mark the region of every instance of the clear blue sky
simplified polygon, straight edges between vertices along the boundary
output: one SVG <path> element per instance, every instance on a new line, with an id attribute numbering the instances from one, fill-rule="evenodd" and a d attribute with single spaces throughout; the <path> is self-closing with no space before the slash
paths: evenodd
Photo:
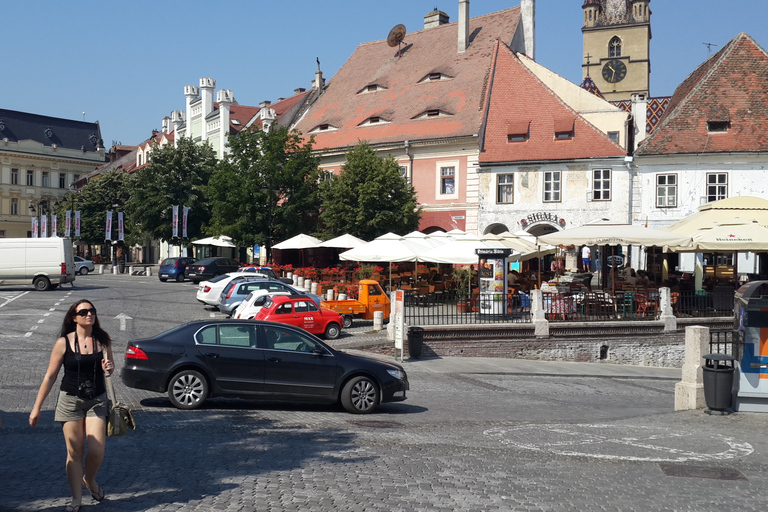
<path id="1" fill-rule="evenodd" d="M 239 104 L 256 105 L 261 101 L 290 96 L 296 87 L 310 87 L 319 57 L 325 77 L 330 79 L 360 43 L 385 38 L 392 26 L 402 22 L 409 31 L 423 28 L 423 16 L 436 6 L 457 20 L 458 0 L 357 0 L 293 1 L 249 0 L 206 2 L 198 0 L 149 2 L 23 0 L 3 2 L 4 51 L 0 60 L 3 76 L 0 80 L 0 107 L 58 117 L 100 122 L 105 143 L 137 144 L 161 127 L 162 117 L 184 107 L 183 86 L 198 84 L 199 77 L 213 77 L 218 88 L 232 89 Z M 768 47 L 768 0 L 652 0 L 651 96 L 670 96 L 678 84 L 709 56 L 705 43 L 714 43 L 713 53 L 742 31 L 748 33 L 764 48 Z M 536 61 L 572 81 L 581 82 L 583 0 L 536 0 Z M 520 0 L 470 0 L 471 17 L 516 6 Z"/>

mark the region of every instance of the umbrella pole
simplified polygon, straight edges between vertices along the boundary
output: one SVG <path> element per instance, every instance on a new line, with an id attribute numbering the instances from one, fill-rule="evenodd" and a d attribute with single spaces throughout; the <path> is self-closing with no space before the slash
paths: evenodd
<path id="1" fill-rule="evenodd" d="M 615 264 L 614 251 L 615 247 L 611 245 L 611 260 L 612 264 L 611 269 L 611 277 L 612 293 L 615 294 Z"/>
<path id="2" fill-rule="evenodd" d="M 542 265 L 542 261 L 540 253 L 540 247 L 537 243 L 537 248 L 538 270 L 538 289 L 541 289 L 541 281 L 542 273 L 541 269 Z"/>

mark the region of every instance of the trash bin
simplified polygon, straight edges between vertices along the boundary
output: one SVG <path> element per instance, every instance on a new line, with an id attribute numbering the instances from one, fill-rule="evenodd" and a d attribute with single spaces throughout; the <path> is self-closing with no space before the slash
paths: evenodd
<path id="1" fill-rule="evenodd" d="M 706 362 L 703 368 L 703 385 L 706 405 L 709 409 L 721 411 L 731 408 L 733 383 L 735 367 L 734 365 L 735 357 L 725 354 L 709 354 L 702 357 Z"/>
<path id="2" fill-rule="evenodd" d="M 409 356 L 412 358 L 418 358 L 421 356 L 423 345 L 423 337 L 424 329 L 421 327 L 409 327 L 407 332 Z"/>

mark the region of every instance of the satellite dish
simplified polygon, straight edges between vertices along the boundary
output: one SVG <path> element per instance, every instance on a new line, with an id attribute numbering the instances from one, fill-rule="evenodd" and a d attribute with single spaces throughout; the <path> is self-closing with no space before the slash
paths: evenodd
<path id="1" fill-rule="evenodd" d="M 394 47 L 400 45 L 402 42 L 406 33 L 406 28 L 403 24 L 399 24 L 391 29 L 387 38 L 387 42 L 390 47 Z"/>

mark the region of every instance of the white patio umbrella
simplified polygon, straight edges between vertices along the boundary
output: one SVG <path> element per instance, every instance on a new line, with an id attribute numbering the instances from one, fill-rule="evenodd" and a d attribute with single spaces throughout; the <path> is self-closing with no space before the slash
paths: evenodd
<path id="1" fill-rule="evenodd" d="M 345 234 L 340 236 L 320 243 L 317 247 L 336 248 L 345 248 L 347 249 L 359 247 L 367 243 L 366 241 L 354 236 L 350 234 Z"/>
<path id="2" fill-rule="evenodd" d="M 474 249 L 483 248 L 502 248 L 502 245 L 497 241 L 483 240 L 479 237 L 471 235 L 466 235 L 429 250 L 420 255 L 420 261 L 449 264 L 474 264 L 478 263 L 478 257 Z"/>
<path id="3" fill-rule="evenodd" d="M 317 246 L 323 241 L 310 235 L 306 235 L 302 233 L 282 242 L 281 242 L 271 247 L 274 249 L 284 250 L 289 249 L 303 249 L 312 248 Z"/>
<path id="4" fill-rule="evenodd" d="M 691 231 L 692 237 L 692 243 L 687 246 L 678 247 L 672 246 L 667 247 L 668 250 L 676 252 L 763 252 L 768 251 L 768 228 L 762 226 L 755 221 L 750 221 L 739 218 L 735 218 L 722 222 L 716 223 Z"/>
<path id="5" fill-rule="evenodd" d="M 231 238 L 227 236 L 222 236 L 218 237 L 209 237 L 198 240 L 192 242 L 192 244 L 197 245 L 209 245 L 219 247 L 227 247 L 232 248 L 236 247 L 232 242 Z"/>
<path id="6" fill-rule="evenodd" d="M 396 234 L 390 232 L 377 238 L 370 242 L 362 246 L 345 251 L 339 255 L 339 259 L 349 261 L 376 262 L 384 262 L 388 263 L 397 262 L 418 262 L 420 255 L 429 249 L 423 244 L 411 239 L 406 239 Z M 389 280 L 391 289 L 391 265 L 388 265 L 389 269 Z"/>

